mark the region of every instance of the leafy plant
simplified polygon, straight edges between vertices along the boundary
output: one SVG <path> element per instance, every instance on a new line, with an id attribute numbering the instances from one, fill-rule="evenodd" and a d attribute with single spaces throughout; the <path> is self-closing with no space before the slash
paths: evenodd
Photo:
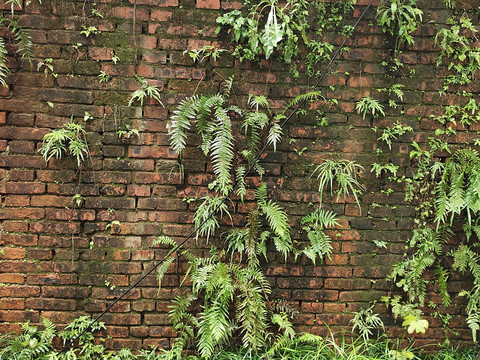
<path id="1" fill-rule="evenodd" d="M 338 225 L 336 214 L 330 211 L 325 211 L 321 209 L 317 209 L 317 210 L 301 219 L 302 229 L 306 231 L 310 244 L 304 248 L 301 252 L 307 256 L 313 263 L 315 266 L 317 257 L 323 263 L 324 257 L 330 257 L 333 248 L 330 237 L 323 231 L 324 229 Z"/>
<path id="2" fill-rule="evenodd" d="M 39 150 L 47 162 L 54 157 L 58 159 L 62 157 L 65 154 L 69 154 L 75 157 L 78 166 L 80 167 L 81 163 L 89 152 L 86 136 L 86 132 L 83 127 L 83 125 L 75 122 L 72 114 L 69 122 L 65 123 L 63 128 L 54 130 L 44 136 L 42 146 Z"/>
<path id="3" fill-rule="evenodd" d="M 88 37 L 93 34 L 94 35 L 101 33 L 100 29 L 99 31 L 95 26 L 87 26 L 83 25 L 81 31 L 79 32 L 87 37 Z"/>
<path id="4" fill-rule="evenodd" d="M 27 323 L 22 324 L 23 333 L 12 339 L 2 338 L 0 340 L 5 346 L 0 351 L 0 360 L 25 360 L 46 358 L 47 355 L 52 352 L 53 348 L 52 342 L 56 334 L 56 329 L 53 323 L 47 318 L 42 319 L 42 323 L 45 328 L 44 330 L 40 330 L 36 327 L 32 326 L 27 322 Z"/>
<path id="5" fill-rule="evenodd" d="M 110 82 L 111 80 L 111 76 L 105 73 L 105 71 L 101 71 L 97 77 L 98 77 L 100 83 L 106 82 Z"/>
<path id="6" fill-rule="evenodd" d="M 375 176 L 378 178 L 382 176 L 382 172 L 389 173 L 391 173 L 395 178 L 398 171 L 399 167 L 390 162 L 386 164 L 373 163 L 372 166 L 371 172 L 375 172 Z"/>
<path id="7" fill-rule="evenodd" d="M 319 180 L 319 185 L 320 203 L 321 203 L 324 190 L 329 186 L 331 195 L 336 194 L 338 200 L 341 196 L 346 197 L 351 194 L 353 195 L 358 206 L 360 207 L 358 196 L 363 192 L 363 187 L 357 179 L 359 173 L 364 170 L 362 166 L 352 161 L 344 159 L 340 160 L 336 160 L 326 159 L 323 163 L 317 166 L 313 171 L 312 176 L 316 173 Z"/>
<path id="8" fill-rule="evenodd" d="M 288 0 L 286 4 L 281 5 L 275 0 L 262 0 L 255 4 L 249 3 L 248 9 L 248 13 L 245 17 L 240 10 L 234 10 L 217 18 L 217 23 L 231 27 L 234 34 L 234 41 L 238 44 L 235 49 L 233 54 L 240 58 L 241 60 L 246 59 L 252 60 L 256 59 L 259 55 L 264 54 L 266 59 L 270 58 L 274 50 L 281 49 L 283 59 L 286 63 L 290 63 L 292 59 L 298 52 L 297 44 L 300 38 L 306 43 L 309 43 L 306 33 L 308 26 L 306 19 L 307 12 L 307 2 L 303 1 L 294 1 Z"/>
<path id="9" fill-rule="evenodd" d="M 147 81 L 141 77 L 137 75 L 135 75 L 136 80 L 141 84 L 141 88 L 133 92 L 133 93 L 128 103 L 128 106 L 132 106 L 135 102 L 139 101 L 141 106 L 143 106 L 143 103 L 146 98 L 152 98 L 159 102 L 163 106 L 160 98 L 161 96 L 160 91 L 157 86 L 153 85 L 149 85 Z"/>
<path id="10" fill-rule="evenodd" d="M 377 314 L 373 313 L 374 303 L 369 307 L 365 309 L 361 309 L 355 313 L 354 317 L 351 321 L 353 324 L 352 331 L 358 330 L 364 341 L 367 342 L 373 334 L 373 330 L 380 328 L 384 328 L 383 322 Z"/>
<path id="11" fill-rule="evenodd" d="M 73 197 L 73 199 L 77 207 L 80 207 L 84 200 L 85 199 L 80 193 L 76 193 Z"/>
<path id="12" fill-rule="evenodd" d="M 187 132 L 195 126 L 195 131 L 201 138 L 200 148 L 206 156 L 210 157 L 215 178 L 208 186 L 215 194 L 202 199 L 202 203 L 197 209 L 195 216 L 195 222 L 197 226 L 207 221 L 197 236 L 210 236 L 219 225 L 218 220 L 214 217 L 208 217 L 215 210 L 229 216 L 227 203 L 222 200 L 222 196 L 228 195 L 236 185 L 236 194 L 243 198 L 247 190 L 244 176 L 248 167 L 252 166 L 259 176 L 263 175 L 265 171 L 258 163 L 254 163 L 255 158 L 262 144 L 262 134 L 265 134 L 267 144 L 271 144 L 275 149 L 281 138 L 282 130 L 279 124 L 288 108 L 305 99 L 313 100 L 320 96 L 318 93 L 309 93 L 296 98 L 280 113 L 274 114 L 264 96 L 250 96 L 247 101 L 250 109 L 243 109 L 229 103 L 232 80 L 228 80 L 223 93 L 211 95 L 194 96 L 183 101 L 174 112 L 168 125 L 168 130 L 172 147 L 178 154 L 181 162 L 183 151 L 186 146 Z M 234 121 L 240 121 L 242 133 L 234 133 Z"/>
<path id="13" fill-rule="evenodd" d="M 383 130 L 380 136 L 377 140 L 380 140 L 386 142 L 390 150 L 391 150 L 392 141 L 397 139 L 399 135 L 400 136 L 403 135 L 408 132 L 412 132 L 413 128 L 410 126 L 403 125 L 397 120 L 394 125 Z M 376 127 L 374 130 L 377 131 Z"/>
<path id="14" fill-rule="evenodd" d="M 16 44 L 16 54 L 21 54 L 21 61 L 26 60 L 31 63 L 34 56 L 33 53 L 33 43 L 28 30 L 21 26 L 20 23 L 21 19 L 14 16 L 14 8 L 17 6 L 21 6 L 20 2 L 16 0 L 9 1 L 6 1 L 6 5 L 10 5 L 11 9 L 11 13 L 7 16 L 3 11 L 0 15 L 0 28 L 3 28 L 4 33 L 0 39 L 0 85 L 6 86 L 5 78 L 11 72 L 7 65 L 7 57 L 8 53 L 5 40 L 10 40 Z"/>
<path id="15" fill-rule="evenodd" d="M 384 32 L 395 37 L 395 57 L 400 47 L 406 44 L 411 45 L 415 44 L 412 34 L 419 26 L 422 20 L 423 11 L 416 6 L 417 0 L 382 0 L 377 8 L 377 22 Z"/>
<path id="16" fill-rule="evenodd" d="M 95 331 L 105 329 L 105 324 L 101 322 L 98 322 L 90 326 L 92 322 L 91 318 L 87 316 L 81 316 L 70 323 L 65 327 L 63 331 L 59 333 L 59 337 L 62 338 L 65 345 L 75 339 L 89 326 L 89 330 L 84 333 L 79 337 L 78 342 L 80 349 L 76 349 L 72 348 L 67 352 L 65 354 L 66 359 L 71 359 L 86 360 L 98 358 L 102 358 L 106 348 L 101 344 L 94 344 L 95 339 L 92 332 Z"/>
<path id="17" fill-rule="evenodd" d="M 131 127 L 131 125 L 127 124 L 125 124 L 125 130 L 117 130 L 117 134 L 119 138 L 120 138 L 124 137 L 129 139 L 130 137 L 135 136 L 139 137 L 139 132 L 138 130 Z"/>
<path id="18" fill-rule="evenodd" d="M 53 59 L 51 58 L 47 58 L 42 61 L 39 61 L 38 65 L 37 63 L 37 71 L 39 71 L 43 68 L 45 76 L 46 76 L 50 74 L 52 77 L 56 78 L 59 76 L 58 75 L 54 70 L 53 64 Z"/>
<path id="19" fill-rule="evenodd" d="M 450 58 L 448 69 L 453 69 L 455 74 L 447 76 L 445 82 L 446 88 L 450 84 L 469 84 L 475 77 L 476 72 L 480 67 L 480 51 L 474 43 L 476 42 L 476 37 L 467 37 L 467 33 L 475 34 L 477 30 L 466 13 L 463 13 L 461 17 L 457 19 L 454 17 L 448 19 L 447 24 L 451 27 L 440 29 L 435 38 L 435 44 L 440 46 L 441 52 L 437 60 L 437 65 L 442 64 L 444 58 Z"/>
<path id="20" fill-rule="evenodd" d="M 380 114 L 385 115 L 383 108 L 383 104 L 382 106 L 377 100 L 373 99 L 370 97 L 364 97 L 356 103 L 356 109 L 359 114 L 361 113 L 364 121 L 366 116 L 370 112 L 374 117 L 379 115 Z"/>
<path id="21" fill-rule="evenodd" d="M 211 46 L 203 46 L 199 49 L 185 50 L 182 54 L 187 54 L 192 58 L 194 62 L 202 62 L 208 58 L 211 57 L 213 61 L 215 61 L 220 57 L 221 53 L 222 53 L 228 50 L 224 49 L 220 49 L 210 45 Z"/>

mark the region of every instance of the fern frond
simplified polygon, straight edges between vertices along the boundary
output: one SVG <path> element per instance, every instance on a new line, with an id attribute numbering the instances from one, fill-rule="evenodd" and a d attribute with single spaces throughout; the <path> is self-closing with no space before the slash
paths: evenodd
<path id="1" fill-rule="evenodd" d="M 231 173 L 233 157 L 234 157 L 233 150 L 233 144 L 234 140 L 232 134 L 231 121 L 225 110 L 221 108 L 216 108 L 215 115 L 217 122 L 217 128 L 215 132 L 211 147 L 211 154 L 213 171 L 217 176 L 216 182 L 220 191 L 225 195 L 228 193 L 232 186 Z"/>
<path id="2" fill-rule="evenodd" d="M 207 197 L 203 198 L 203 202 L 197 209 L 195 213 L 194 218 L 195 227 L 199 229 L 196 235 L 196 241 L 200 235 L 201 237 L 206 236 L 208 242 L 209 237 L 212 235 L 219 226 L 217 216 L 221 217 L 225 214 L 231 218 L 231 216 L 228 210 L 228 206 L 226 202 L 223 202 L 223 199 L 217 196 L 212 197 Z M 220 214 L 219 215 L 213 214 L 213 216 L 209 216 L 216 211 Z"/>
<path id="3" fill-rule="evenodd" d="M 246 169 L 244 166 L 240 166 L 235 169 L 236 174 L 235 179 L 236 177 L 237 188 L 236 192 L 238 196 L 240 196 L 241 201 L 243 202 L 244 196 L 246 195 L 247 191 L 245 179 L 246 173 Z"/>
<path id="4" fill-rule="evenodd" d="M 261 108 L 265 108 L 269 111 L 270 111 L 268 101 L 266 97 L 262 95 L 259 96 L 250 94 L 248 98 L 247 102 L 250 107 L 255 109 L 258 113 L 260 107 Z"/>
<path id="5" fill-rule="evenodd" d="M 283 238 L 289 234 L 290 227 L 288 223 L 288 217 L 284 210 L 277 204 L 271 200 L 267 201 L 269 202 L 261 203 L 259 205 L 261 210 L 265 216 L 270 226 L 276 235 Z"/>
<path id="6" fill-rule="evenodd" d="M 157 272 L 157 276 L 159 291 L 161 288 L 161 284 L 166 272 L 175 260 L 175 258 L 174 257 L 170 257 L 161 264 L 158 268 Z"/>
<path id="7" fill-rule="evenodd" d="M 196 114 L 197 114 L 196 107 L 198 100 L 198 98 L 194 96 L 194 97 L 183 100 L 173 113 L 171 120 L 167 127 L 170 138 L 170 144 L 180 157 L 185 146 L 186 144 L 186 133 L 191 127 L 190 120 L 195 118 Z"/>
<path id="8" fill-rule="evenodd" d="M 160 236 L 156 238 L 158 239 L 153 240 L 152 243 L 153 246 L 160 245 L 168 245 L 172 247 L 176 247 L 177 243 L 174 240 L 167 236 Z"/>
<path id="9" fill-rule="evenodd" d="M 289 109 L 305 101 L 306 102 L 312 101 L 320 99 L 325 100 L 325 98 L 320 90 L 309 92 L 297 96 L 289 103 L 287 105 L 284 111 L 282 112 L 284 113 Z"/>
<path id="10" fill-rule="evenodd" d="M 435 274 L 437 275 L 438 279 L 439 290 L 443 305 L 446 307 L 450 305 L 451 304 L 451 300 L 450 296 L 448 292 L 448 283 L 447 283 L 449 275 L 447 270 L 440 265 L 438 263 L 435 269 Z"/>
<path id="11" fill-rule="evenodd" d="M 7 53 L 8 53 L 5 47 L 5 43 L 3 38 L 0 37 L 0 83 L 3 87 L 7 85 L 5 80 L 7 75 L 11 72 L 10 71 L 7 65 Z"/>
<path id="12" fill-rule="evenodd" d="M 276 122 L 270 127 L 269 134 L 268 133 L 267 141 L 269 144 L 273 144 L 274 151 L 276 151 L 276 147 L 279 142 L 280 142 L 282 135 L 282 129 L 280 125 Z"/>

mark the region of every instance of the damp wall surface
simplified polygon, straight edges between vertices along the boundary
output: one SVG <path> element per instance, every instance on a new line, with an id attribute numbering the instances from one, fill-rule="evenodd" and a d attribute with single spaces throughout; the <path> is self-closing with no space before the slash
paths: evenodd
<path id="1" fill-rule="evenodd" d="M 212 0 L 146 0 L 82 2 L 45 0 L 39 5 L 35 0 L 16 13 L 25 27 L 29 28 L 37 59 L 31 65 L 15 56 L 9 58 L 12 72 L 7 79 L 8 86 L 0 88 L 0 239 L 0 333 L 19 331 L 21 322 L 39 323 L 42 316 L 62 325 L 82 315 L 96 315 L 166 254 L 166 250 L 151 245 L 156 236 L 167 235 L 178 241 L 191 232 L 195 203 L 184 199 L 204 197 L 207 183 L 213 178 L 210 164 L 197 147 L 198 138 L 193 137 L 183 155 L 184 177 L 176 172 L 177 154 L 170 148 L 166 125 L 173 110 L 186 96 L 219 92 L 225 79 L 234 74 L 233 98 L 244 107 L 249 94 L 266 95 L 274 109 L 281 109 L 295 96 L 306 92 L 317 78 L 302 75 L 296 80 L 286 65 L 273 59 L 241 63 L 229 54 L 197 64 L 183 51 L 209 45 L 232 50 L 231 35 L 225 29 L 216 35 L 216 16 L 241 6 L 241 2 Z M 376 91 L 393 83 L 381 62 L 391 59 L 392 40 L 375 25 L 376 2 L 346 44 L 351 49 L 337 58 L 320 86 L 327 99 L 338 99 L 337 105 L 312 104 L 307 114 L 295 115 L 283 130 L 283 140 L 274 153 L 270 147 L 262 158 L 270 195 L 289 213 L 293 237 L 302 238 L 300 218 L 319 205 L 317 178 L 308 176 L 326 158 L 354 160 L 365 168 L 360 178 L 365 189 L 358 208 L 353 198 L 341 199 L 324 194 L 324 207 L 339 214 L 339 226 L 329 230 L 334 252 L 322 265 L 301 257 L 297 262 L 272 254 L 263 266 L 273 289 L 272 299 L 283 299 L 298 313 L 294 321 L 298 330 L 322 334 L 351 328 L 352 313 L 385 295 L 400 293 L 386 278 L 395 262 L 401 258 L 414 225 L 415 205 L 404 201 L 404 186 L 370 172 L 377 148 L 386 149 L 372 128 L 386 128 L 398 120 L 415 130 L 394 140 L 389 160 L 399 167 L 398 176 L 411 174 L 410 142 L 425 143 L 436 127 L 429 115 L 442 113 L 442 106 L 457 101 L 454 95 L 439 96 L 447 66 L 435 66 L 438 50 L 433 41 L 437 30 L 431 19 L 442 25 L 450 15 L 442 1 L 423 1 L 424 23 L 415 33 L 415 46 L 408 46 L 399 57 L 416 74 L 405 81 L 405 96 L 398 109 L 386 109 L 386 116 L 362 118 L 355 110 L 356 102 L 367 95 L 388 103 L 387 94 Z M 160 291 L 155 275 L 150 275 L 101 319 L 106 323 L 107 346 L 138 348 L 154 345 L 167 348 L 175 335 L 167 315 L 171 299 L 184 291 L 178 288 L 187 267 L 181 258 L 166 274 Z M 85 122 L 90 155 L 79 168 L 71 156 L 46 161 L 38 152 L 45 134 L 69 121 L 71 116 L 81 120 L 87 111 L 93 118 Z M 465 324 L 465 300 L 457 293 L 468 281 L 468 277 L 451 274 L 450 285 L 453 298 L 451 328 L 459 332 L 452 339 L 470 341 L 471 335 Z M 163 106 L 151 99 L 142 106 L 127 106 L 132 93 L 139 88 L 135 73 L 160 89 Z M 430 329 L 417 340 L 429 343 L 444 338 L 441 320 L 429 316 Z M 376 306 L 392 337 L 402 337 L 403 330 L 382 304 Z M 473 141 L 480 126 L 473 124 L 448 140 L 454 145 Z M 201 255 L 213 244 L 224 246 L 217 236 L 210 242 L 189 240 L 186 246 Z M 244 225 L 251 198 L 236 206 L 234 226 Z M 360 0 L 349 21 L 353 23 L 368 3 Z M 326 39 L 338 47 L 344 37 L 330 33 Z M 86 35 L 81 33 L 83 26 L 95 26 L 101 33 Z M 36 64 L 49 58 L 54 71 L 46 70 Z M 118 130 L 136 129 L 138 134 L 119 136 Z M 439 300 L 434 282 L 428 294 L 435 301 Z M 318 126 L 318 116 L 328 118 L 328 126 Z M 104 15 L 103 19 L 91 15 L 93 6 Z M 100 82 L 98 76 L 103 71 L 112 81 Z M 472 83 L 469 89 L 476 94 L 479 85 Z M 385 242 L 386 248 L 378 247 L 373 240 Z M 224 229 L 231 227 L 229 219 L 223 219 Z M 74 194 L 81 194 L 78 205 L 73 198 Z"/>

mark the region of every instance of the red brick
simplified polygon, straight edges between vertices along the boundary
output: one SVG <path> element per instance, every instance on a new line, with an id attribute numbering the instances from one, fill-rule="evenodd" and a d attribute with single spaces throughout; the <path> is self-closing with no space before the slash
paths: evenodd
<path id="1" fill-rule="evenodd" d="M 37 235 L 15 234 L 1 234 L 0 237 L 0 243 L 4 245 L 28 246 L 36 246 L 38 242 L 38 237 Z"/>
<path id="2" fill-rule="evenodd" d="M 53 257 L 53 250 L 49 249 L 30 249 L 28 253 L 28 255 L 29 259 L 36 260 L 51 260 Z"/>
<path id="3" fill-rule="evenodd" d="M 24 259 L 26 255 L 26 250 L 23 248 L 3 247 L 2 248 L 3 253 L 1 254 L 0 255 L 0 259 L 7 260 L 17 260 Z M 4 245 L 3 241 L 2 243 L 2 247 Z"/>
<path id="4" fill-rule="evenodd" d="M 37 286 L 32 286 L 23 285 L 19 286 L 0 286 L 0 298 L 21 298 L 38 297 L 40 294 L 40 288 Z M 15 321 L 20 321 L 19 319 Z"/>
<path id="5" fill-rule="evenodd" d="M 1 273 L 3 274 L 0 274 L 0 283 L 20 284 L 23 284 L 25 281 L 24 276 L 20 274 L 5 273 Z"/>
<path id="6" fill-rule="evenodd" d="M 75 234 L 80 232 L 80 223 L 71 222 L 67 223 L 47 223 L 35 222 L 30 224 L 30 231 L 36 233 L 65 234 Z"/>
<path id="7" fill-rule="evenodd" d="M 151 189 L 150 186 L 146 185 L 129 185 L 127 188 L 127 195 L 130 196 L 148 197 L 151 193 Z"/>
<path id="8" fill-rule="evenodd" d="M 25 207 L 30 205 L 30 196 L 26 195 L 7 195 L 5 198 L 5 206 L 12 207 Z"/>
<path id="9" fill-rule="evenodd" d="M 88 54 L 91 59 L 94 60 L 110 61 L 112 58 L 112 49 L 106 48 L 102 48 L 94 47 L 88 49 Z"/>
<path id="10" fill-rule="evenodd" d="M 33 170 L 19 170 L 15 169 L 14 171 L 13 168 L 10 172 L 10 181 L 33 181 L 35 178 L 35 174 Z"/>
<path id="11" fill-rule="evenodd" d="M 9 221 L 5 220 L 3 223 L 3 230 L 9 232 L 27 232 L 28 230 L 29 225 L 27 222 Z"/>
<path id="12" fill-rule="evenodd" d="M 135 182 L 141 184 L 150 184 L 154 183 L 157 184 L 182 184 L 183 180 L 179 173 L 157 173 L 137 172 L 135 175 Z"/>
<path id="13" fill-rule="evenodd" d="M 149 5 L 161 7 L 177 7 L 179 3 L 178 0 L 136 0 L 137 1 L 137 5 Z M 129 0 L 129 2 L 133 4 L 134 0 Z"/>
<path id="14" fill-rule="evenodd" d="M 39 321 L 39 312 L 37 311 L 29 311 L 11 310 L 7 310 L 9 311 L 4 311 L 0 312 L 0 321 L 17 322 L 26 322 L 28 321 L 36 323 Z"/>
<path id="15" fill-rule="evenodd" d="M 30 154 L 35 153 L 35 144 L 34 142 L 26 141 L 20 141 L 14 140 L 9 143 L 9 152 L 11 153 L 26 154 Z"/>
<path id="16" fill-rule="evenodd" d="M 11 299 L 0 299 L 0 309 L 5 310 L 20 310 L 25 309 L 25 300 L 23 299 L 17 299 L 13 298 Z"/>
<path id="17" fill-rule="evenodd" d="M 116 6 L 118 7 L 113 7 L 111 10 L 111 16 L 124 19 L 132 19 L 134 15 L 134 8 L 132 7 L 124 7 Z M 136 9 L 135 16 L 138 22 L 139 21 L 148 21 L 149 17 L 148 15 L 148 11 L 145 9 Z"/>
<path id="18" fill-rule="evenodd" d="M 26 208 L 6 208 L 4 209 L 0 209 L 0 219 L 25 219 L 36 220 L 44 218 L 44 209 Z"/>
<path id="19" fill-rule="evenodd" d="M 76 284 L 76 275 L 72 274 L 50 274 L 27 274 L 27 283 L 30 285 L 54 285 L 52 284 L 59 285 L 65 285 Z"/>
<path id="20" fill-rule="evenodd" d="M 26 299 L 26 307 L 30 309 L 36 309 L 44 311 L 45 310 L 55 310 L 72 311 L 76 311 L 76 300 L 56 299 L 34 298 Z"/>
<path id="21" fill-rule="evenodd" d="M 36 207 L 67 207 L 72 206 L 74 202 L 72 197 L 59 196 L 51 195 L 42 195 L 38 196 L 31 196 L 31 206 Z"/>
<path id="22" fill-rule="evenodd" d="M 220 9 L 220 0 L 196 0 L 196 4 L 197 8 L 218 9 Z"/>
<path id="23" fill-rule="evenodd" d="M 161 10 L 152 10 L 152 11 L 150 14 L 150 19 L 153 21 L 168 21 L 172 18 L 173 12 L 169 11 Z"/>
<path id="24" fill-rule="evenodd" d="M 41 183 L 30 183 L 24 182 L 22 183 L 0 183 L 0 193 L 11 194 L 40 194 L 45 193 L 46 185 Z"/>

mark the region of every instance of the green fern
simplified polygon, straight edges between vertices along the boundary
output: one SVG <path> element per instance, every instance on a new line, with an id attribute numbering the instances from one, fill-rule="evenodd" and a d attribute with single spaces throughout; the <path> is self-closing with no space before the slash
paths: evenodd
<path id="1" fill-rule="evenodd" d="M 5 43 L 3 38 L 0 38 L 0 83 L 2 86 L 6 86 L 7 84 L 5 80 L 6 76 L 10 73 L 10 71 L 7 65 L 7 57 L 6 57 L 8 53 L 5 47 Z"/>
<path id="2" fill-rule="evenodd" d="M 324 190 L 329 186 L 331 194 L 336 193 L 337 195 L 337 200 L 342 196 L 346 197 L 351 194 L 353 195 L 358 206 L 360 209 L 360 205 L 358 195 L 363 192 L 363 187 L 357 179 L 360 172 L 364 170 L 363 167 L 353 161 L 344 159 L 340 160 L 336 160 L 326 159 L 323 163 L 317 166 L 312 173 L 312 177 L 316 173 L 319 180 L 319 186 L 318 190 L 320 195 L 320 203 L 321 205 Z M 337 188 L 334 191 L 334 182 Z"/>
<path id="3" fill-rule="evenodd" d="M 72 114 L 69 122 L 64 124 L 63 128 L 54 130 L 44 136 L 42 146 L 39 151 L 43 156 L 47 163 L 53 157 L 59 159 L 65 154 L 69 154 L 75 157 L 78 168 L 89 153 L 88 144 L 86 138 L 86 132 L 84 129 L 83 125 L 76 123 Z"/>
<path id="4" fill-rule="evenodd" d="M 385 116 L 383 105 L 380 104 L 377 100 L 373 99 L 370 97 L 364 97 L 356 103 L 356 109 L 359 114 L 361 113 L 362 115 L 363 120 L 365 120 L 365 118 L 368 113 L 371 113 L 373 117 L 379 116 L 377 115 L 379 114 L 383 114 L 381 115 Z"/>
<path id="5" fill-rule="evenodd" d="M 304 254 L 313 262 L 314 266 L 318 257 L 321 263 L 323 263 L 325 257 L 330 258 L 333 248 L 330 237 L 323 231 L 326 228 L 338 225 L 336 214 L 331 211 L 325 211 L 321 209 L 317 209 L 316 211 L 302 218 L 302 228 L 306 231 L 310 244 L 304 248 L 301 252 L 297 252 L 296 256 Z"/>
<path id="6" fill-rule="evenodd" d="M 151 98 L 157 100 L 160 105 L 164 106 L 160 98 L 161 96 L 160 91 L 157 86 L 153 85 L 149 85 L 149 83 L 143 78 L 137 75 L 135 75 L 136 80 L 140 83 L 141 87 L 133 92 L 127 106 L 132 106 L 136 102 L 140 102 L 140 105 L 143 106 L 144 100 L 147 98 Z"/>
<path id="7" fill-rule="evenodd" d="M 200 237 L 206 237 L 207 242 L 208 244 L 209 237 L 220 227 L 219 222 L 216 216 L 210 216 L 216 212 L 219 212 L 221 218 L 225 213 L 231 220 L 231 216 L 228 209 L 228 204 L 221 198 L 217 196 L 212 197 L 207 197 L 203 198 L 203 202 L 201 204 L 197 209 L 194 216 L 194 220 L 195 226 L 198 230 L 196 234 L 196 241 Z"/>

